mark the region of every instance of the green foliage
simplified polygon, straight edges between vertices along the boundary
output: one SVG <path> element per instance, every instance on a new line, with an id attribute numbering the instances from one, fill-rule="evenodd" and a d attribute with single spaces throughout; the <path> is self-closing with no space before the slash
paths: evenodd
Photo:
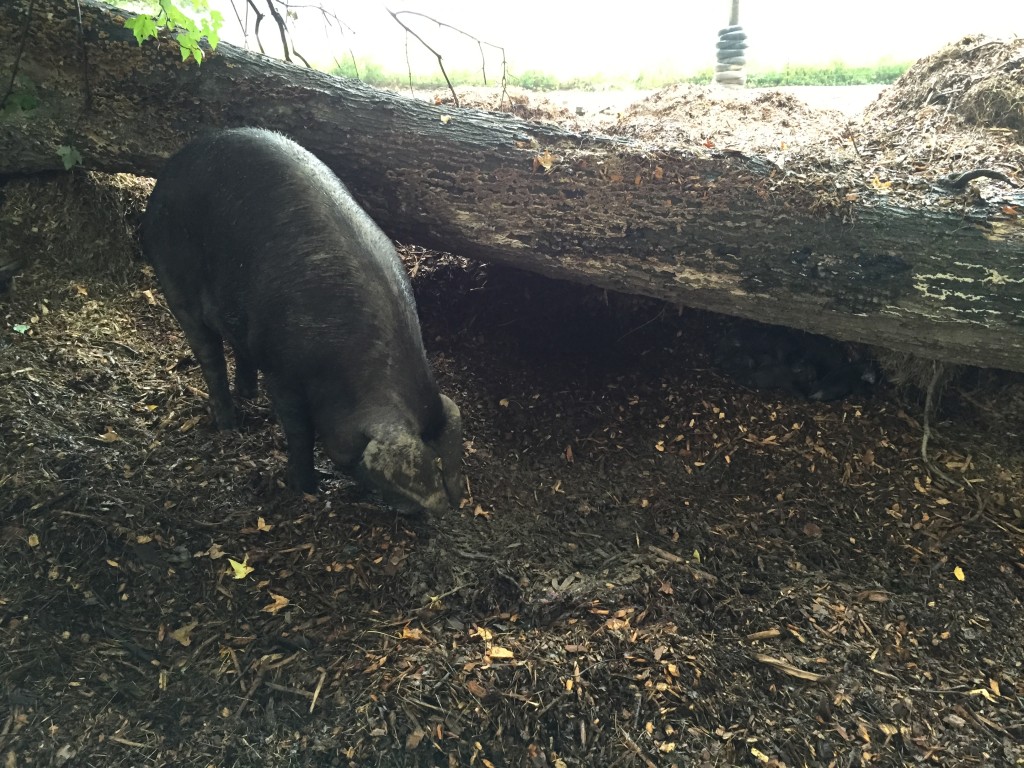
<path id="1" fill-rule="evenodd" d="M 520 75 L 511 79 L 514 84 L 525 89 L 542 91 L 559 89 L 559 83 L 558 79 L 551 75 L 537 70 L 527 70 Z"/>
<path id="2" fill-rule="evenodd" d="M 179 45 L 183 61 L 193 58 L 200 65 L 204 56 L 199 42 L 205 37 L 211 49 L 216 49 L 219 42 L 219 31 L 223 22 L 223 17 L 218 11 L 210 11 L 206 0 L 157 0 L 156 7 L 151 9 L 156 13 L 143 13 L 125 21 L 125 27 L 132 31 L 140 46 L 147 39 L 156 38 L 160 30 L 165 28 L 175 33 L 175 39 Z M 181 8 L 188 8 L 196 17 L 188 14 Z"/>
<path id="3" fill-rule="evenodd" d="M 872 66 L 853 67 L 838 61 L 825 66 L 789 66 L 779 71 L 750 72 L 747 77 L 747 87 L 800 86 L 827 86 L 877 84 L 890 84 L 895 82 L 912 64 L 884 61 Z"/>
<path id="4" fill-rule="evenodd" d="M 0 116 L 5 116 L 20 112 L 33 110 L 38 107 L 39 101 L 34 83 L 21 75 L 15 77 L 10 91 L 7 95 Z"/>
<path id="5" fill-rule="evenodd" d="M 82 158 L 77 149 L 71 146 L 64 145 L 60 145 L 57 151 L 62 160 L 65 170 L 70 171 L 74 166 L 82 163 Z"/>
<path id="6" fill-rule="evenodd" d="M 747 87 L 763 87 L 809 85 L 821 86 L 832 85 L 892 84 L 911 66 L 911 62 L 895 62 L 883 59 L 875 65 L 854 67 L 838 61 L 824 66 L 790 66 L 778 71 L 748 71 Z M 583 90 L 636 89 L 651 90 L 678 83 L 707 84 L 713 81 L 714 70 L 709 67 L 694 73 L 685 73 L 663 66 L 651 71 L 644 71 L 633 77 L 610 77 L 600 73 L 561 81 L 553 75 L 537 70 L 528 70 L 519 75 L 510 74 L 508 78 L 510 84 L 531 90 Z M 408 73 L 389 72 L 371 59 L 359 59 L 356 63 L 348 57 L 329 70 L 334 75 L 358 79 L 371 85 L 388 88 L 401 88 L 409 85 Z M 422 88 L 446 88 L 446 83 L 440 72 L 436 70 L 428 74 L 413 74 L 413 85 Z M 459 85 L 483 85 L 480 70 L 449 71 L 452 83 Z M 497 85 L 497 80 L 491 78 L 490 85 Z"/>

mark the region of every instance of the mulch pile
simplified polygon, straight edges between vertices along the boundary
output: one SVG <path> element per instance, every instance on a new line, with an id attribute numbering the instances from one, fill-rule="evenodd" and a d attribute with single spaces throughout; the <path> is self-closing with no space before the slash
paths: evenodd
<path id="1" fill-rule="evenodd" d="M 211 428 L 201 376 L 149 268 L 135 258 L 134 224 L 150 188 L 145 180 L 82 174 L 7 182 L 0 214 L 0 245 L 29 258 L 10 295 L 0 300 L 0 680 L 8 709 L 0 718 L 0 751 L 5 765 L 430 766 L 1010 766 L 1024 763 L 1024 397 L 1019 376 L 969 370 L 947 389 L 933 420 L 929 455 L 950 481 L 934 476 L 920 458 L 922 405 L 919 393 L 884 385 L 845 401 L 817 404 L 783 392 L 749 390 L 719 366 L 715 352 L 739 322 L 403 247 L 440 386 L 463 407 L 470 497 L 462 508 L 435 517 L 398 517 L 329 469 L 319 497 L 301 497 L 283 489 L 284 443 L 265 397 L 243 407 L 241 430 L 220 435 Z M 677 88 L 626 111 L 619 121 L 625 133 L 677 116 L 689 140 L 720 142 L 778 118 L 784 142 L 805 142 L 804 127 L 832 123 L 783 95 L 754 95 L 728 106 Z M 945 68 L 982 68 L 978 55 L 1009 63 L 1003 48 L 966 42 L 917 66 L 860 120 L 865 136 L 874 110 L 914 104 L 902 119 L 930 130 L 962 118 L 951 92 L 936 113 L 918 117 Z M 1009 142 L 1010 124 L 976 134 Z M 698 127 L 704 110 L 716 114 L 717 133 Z M 924 152 L 905 136 L 907 158 Z"/>

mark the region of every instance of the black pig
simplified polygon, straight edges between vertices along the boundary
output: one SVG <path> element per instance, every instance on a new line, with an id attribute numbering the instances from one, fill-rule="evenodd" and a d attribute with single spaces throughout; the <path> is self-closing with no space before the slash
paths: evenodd
<path id="1" fill-rule="evenodd" d="M 202 368 L 218 429 L 236 426 L 222 343 L 226 340 L 235 351 L 237 395 L 252 398 L 257 388 L 257 370 L 261 370 L 287 440 L 289 486 L 308 492 L 317 490 L 312 451 L 317 434 L 335 464 L 382 491 L 386 502 L 402 510 L 439 510 L 460 499 L 461 421 L 459 407 L 439 391 L 425 355 L 411 286 L 393 245 L 326 165 L 287 137 L 265 130 L 247 128 L 219 131 L 194 140 L 169 160 L 154 188 L 142 225 L 142 249 L 154 268 L 170 306 Z"/>

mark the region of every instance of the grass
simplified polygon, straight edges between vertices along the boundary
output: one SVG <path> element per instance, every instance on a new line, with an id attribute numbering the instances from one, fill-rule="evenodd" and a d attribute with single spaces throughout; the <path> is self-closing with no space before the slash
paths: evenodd
<path id="1" fill-rule="evenodd" d="M 911 66 L 912 62 L 900 62 L 884 59 L 875 64 L 866 66 L 850 66 L 840 61 L 818 66 L 796 65 L 777 70 L 747 71 L 747 87 L 860 85 L 865 84 L 892 84 Z M 549 73 L 538 70 L 528 70 L 507 76 L 509 84 L 536 91 L 564 90 L 653 89 L 677 83 L 708 84 L 713 78 L 713 69 L 708 68 L 695 72 L 684 73 L 662 69 L 641 73 L 633 78 L 611 77 L 598 73 L 570 79 L 561 79 Z M 358 79 L 378 87 L 407 87 L 410 83 L 409 73 L 388 71 L 373 61 L 364 59 L 356 61 L 347 59 L 327 70 L 336 75 Z M 485 84 L 481 71 L 449 71 L 451 82 L 457 85 L 497 85 L 500 81 L 500 71 L 491 73 Z M 439 70 L 427 74 L 413 73 L 412 84 L 417 87 L 430 88 L 446 87 L 445 81 Z"/>

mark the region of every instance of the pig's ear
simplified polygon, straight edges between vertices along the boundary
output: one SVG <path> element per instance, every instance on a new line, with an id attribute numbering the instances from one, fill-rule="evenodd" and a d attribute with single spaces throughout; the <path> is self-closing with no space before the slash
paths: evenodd
<path id="1" fill-rule="evenodd" d="M 441 399 L 445 417 L 445 426 L 440 435 L 427 445 L 435 451 L 441 462 L 441 474 L 447 495 L 452 505 L 457 507 L 462 497 L 464 483 L 461 471 L 463 454 L 463 436 L 460 409 L 450 398 L 442 394 Z"/>
<path id="2" fill-rule="evenodd" d="M 416 436 L 404 431 L 389 431 L 371 439 L 364 451 L 356 470 L 360 478 L 379 489 L 386 503 L 402 511 L 418 511 L 422 509 L 434 512 L 441 512 L 448 506 L 448 499 L 446 491 L 442 484 L 438 456 Z"/>

